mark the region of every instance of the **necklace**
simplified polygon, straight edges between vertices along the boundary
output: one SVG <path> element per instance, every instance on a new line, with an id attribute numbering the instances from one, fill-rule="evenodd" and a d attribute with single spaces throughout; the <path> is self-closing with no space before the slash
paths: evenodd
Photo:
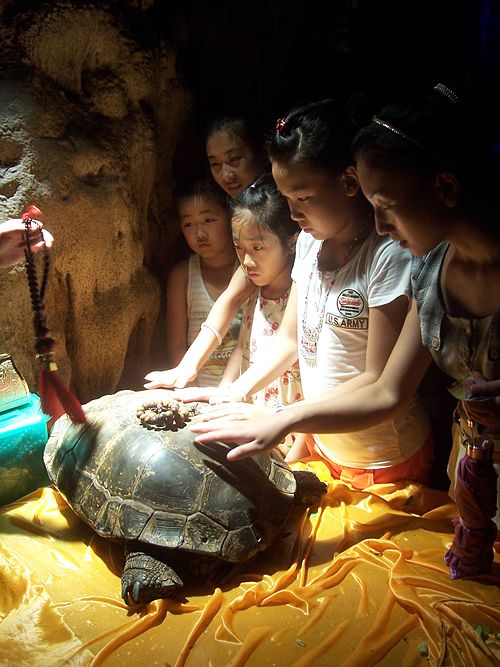
<path id="1" fill-rule="evenodd" d="M 352 240 L 339 265 L 331 271 L 322 271 L 317 268 L 323 246 L 322 244 L 313 262 L 308 279 L 304 302 L 304 308 L 301 323 L 301 329 L 300 350 L 303 358 L 309 363 L 315 362 L 317 351 L 317 343 L 322 330 L 327 301 L 334 284 L 340 271 L 349 261 L 355 248 L 364 238 L 364 233 L 372 218 L 370 217 Z M 317 297 L 312 304 L 313 308 L 309 308 L 310 292 Z M 319 289 L 311 289 L 311 285 L 316 286 L 319 281 Z M 309 324 L 316 316 L 317 318 L 313 325 Z"/>

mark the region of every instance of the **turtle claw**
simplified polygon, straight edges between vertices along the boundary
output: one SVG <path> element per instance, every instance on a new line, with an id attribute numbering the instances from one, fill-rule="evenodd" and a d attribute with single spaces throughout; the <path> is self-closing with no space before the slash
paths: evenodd
<path id="1" fill-rule="evenodd" d="M 134 600 L 133 594 L 129 592 L 129 585 L 126 581 L 122 581 L 121 594 L 122 598 L 127 605 L 132 606 L 136 605 L 138 601 Z"/>
<path id="2" fill-rule="evenodd" d="M 162 561 L 144 552 L 128 552 L 122 578 L 122 597 L 127 604 L 145 604 L 157 599 L 174 597 L 183 587 L 183 582 L 171 567 Z"/>
<path id="3" fill-rule="evenodd" d="M 131 597 L 135 603 L 138 603 L 140 599 L 141 585 L 139 581 L 136 581 L 133 586 L 133 589 Z"/>

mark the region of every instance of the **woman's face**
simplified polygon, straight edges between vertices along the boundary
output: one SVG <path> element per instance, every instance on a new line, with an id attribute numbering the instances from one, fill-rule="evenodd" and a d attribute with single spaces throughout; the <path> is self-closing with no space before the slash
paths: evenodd
<path id="1" fill-rule="evenodd" d="M 409 169 L 387 169 L 373 166 L 365 159 L 361 157 L 357 164 L 357 171 L 362 191 L 374 208 L 377 232 L 382 235 L 388 234 L 404 248 L 408 248 L 414 255 L 419 256 L 426 254 L 449 236 L 451 208 L 443 203 L 436 186 L 436 178 L 421 175 Z"/>
<path id="2" fill-rule="evenodd" d="M 325 171 L 299 165 L 286 165 L 274 162 L 272 166 L 273 177 L 280 191 L 287 200 L 290 210 L 292 219 L 296 221 L 303 231 L 311 234 L 316 240 L 323 240 L 336 237 L 352 219 L 354 212 L 352 195 L 348 195 L 343 175 L 335 175 Z M 354 189 L 358 190 L 357 181 Z"/>
<path id="3" fill-rule="evenodd" d="M 262 155 L 258 155 L 248 146 L 244 140 L 226 131 L 218 131 L 211 134 L 206 143 L 206 150 L 212 176 L 217 183 L 230 197 L 234 198 L 254 182 L 263 172 L 265 168 L 265 161 Z"/>

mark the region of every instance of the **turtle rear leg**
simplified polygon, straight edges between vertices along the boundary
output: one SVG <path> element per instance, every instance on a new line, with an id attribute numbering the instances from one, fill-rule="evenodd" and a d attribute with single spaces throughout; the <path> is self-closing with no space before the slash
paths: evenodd
<path id="1" fill-rule="evenodd" d="M 292 470 L 297 484 L 294 500 L 296 505 L 301 505 L 308 506 L 314 504 L 320 500 L 327 490 L 327 485 L 320 480 L 312 471 L 302 470 Z"/>
<path id="2" fill-rule="evenodd" d="M 125 565 L 121 580 L 122 584 L 122 597 L 127 604 L 144 604 L 156 599 L 174 597 L 183 588 L 183 582 L 173 569 L 167 563 L 163 561 L 158 551 L 143 544 L 127 545 L 125 552 L 126 558 Z"/>

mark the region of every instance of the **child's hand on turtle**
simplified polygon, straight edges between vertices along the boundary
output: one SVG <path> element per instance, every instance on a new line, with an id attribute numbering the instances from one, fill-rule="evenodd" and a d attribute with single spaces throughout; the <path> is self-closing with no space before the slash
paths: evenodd
<path id="1" fill-rule="evenodd" d="M 219 387 L 208 386 L 202 387 L 192 386 L 194 387 L 181 387 L 173 389 L 173 397 L 178 400 L 182 401 L 185 403 L 204 401 L 208 402 L 220 391 Z"/>
<path id="2" fill-rule="evenodd" d="M 169 388 L 175 387 L 179 388 L 183 388 L 192 380 L 196 377 L 196 371 L 180 364 L 174 368 L 161 371 L 153 371 L 147 374 L 144 379 L 149 381 L 143 385 L 145 389 L 152 389 L 164 387 Z"/>

